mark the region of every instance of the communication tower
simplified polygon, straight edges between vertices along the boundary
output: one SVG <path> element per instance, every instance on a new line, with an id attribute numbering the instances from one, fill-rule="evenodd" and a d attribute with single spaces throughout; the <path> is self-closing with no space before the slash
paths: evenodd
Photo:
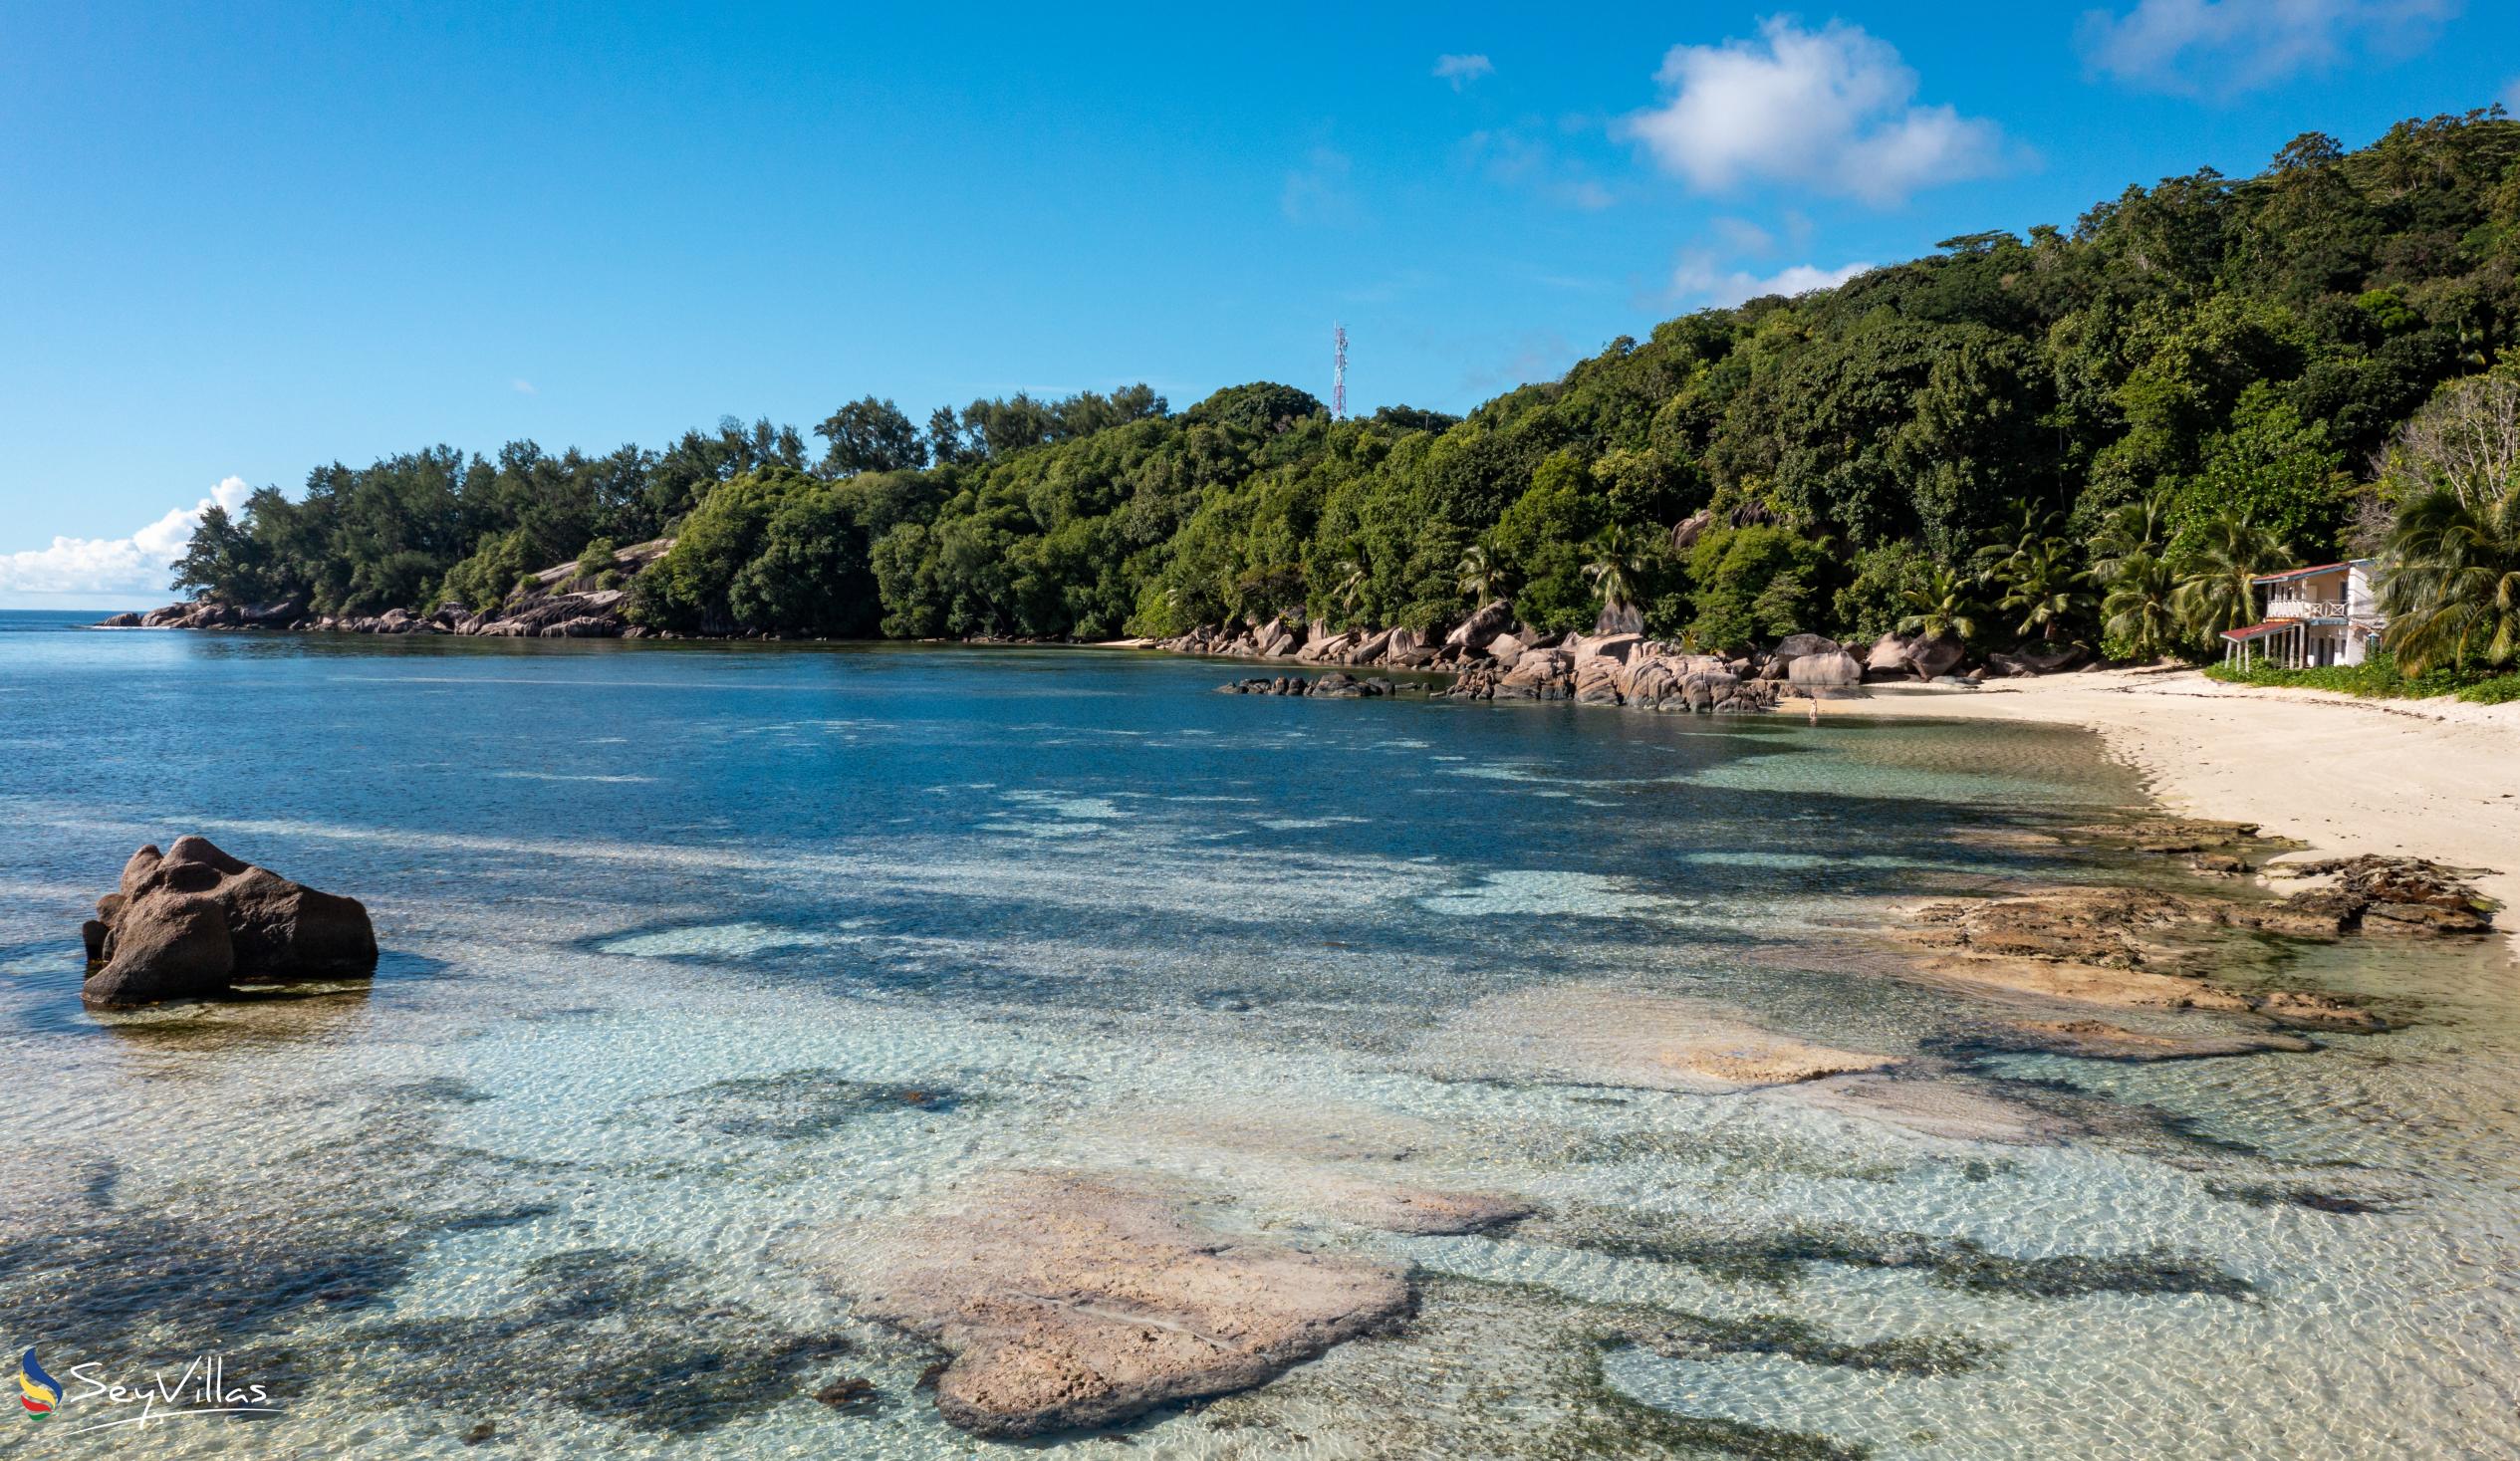
<path id="1" fill-rule="evenodd" d="M 1343 325 L 1334 324 L 1334 389 L 1331 409 L 1334 421 L 1347 418 L 1346 391 L 1346 374 L 1348 360 L 1348 338 Z"/>

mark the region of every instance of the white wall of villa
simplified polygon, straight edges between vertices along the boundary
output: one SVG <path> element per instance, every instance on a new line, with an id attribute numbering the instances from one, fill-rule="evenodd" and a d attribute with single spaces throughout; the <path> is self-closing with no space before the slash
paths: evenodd
<path id="1" fill-rule="evenodd" d="M 2260 662 L 2295 668 L 2363 663 L 2381 643 L 2387 622 L 2379 608 L 2372 559 L 2297 569 L 2258 577 L 2254 583 L 2264 596 L 2262 619 L 2256 624 L 2224 632 L 2225 662 L 2243 667 Z"/>

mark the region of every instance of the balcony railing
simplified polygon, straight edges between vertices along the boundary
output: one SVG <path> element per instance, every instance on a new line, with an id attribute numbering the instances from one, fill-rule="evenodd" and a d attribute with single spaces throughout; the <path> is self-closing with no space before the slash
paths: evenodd
<path id="1" fill-rule="evenodd" d="M 2349 606 L 2345 602 L 2281 598 L 2269 599 L 2266 611 L 2267 619 L 2297 619 L 2328 618 L 2343 619 L 2349 617 Z M 2365 617 L 2376 616 L 2366 613 Z"/>

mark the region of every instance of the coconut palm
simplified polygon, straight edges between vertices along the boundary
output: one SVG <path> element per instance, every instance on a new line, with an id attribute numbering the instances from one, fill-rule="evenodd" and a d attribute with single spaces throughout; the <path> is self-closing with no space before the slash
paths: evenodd
<path id="1" fill-rule="evenodd" d="M 2050 642 L 2060 639 L 2071 624 L 2087 617 L 2094 607 L 2087 574 L 2073 563 L 2070 546 L 2058 538 L 2043 538 L 2024 544 L 2004 560 L 1997 571 L 1996 582 L 2004 591 L 1997 608 L 2016 618 L 2015 632 L 2024 638 L 2035 635 Z"/>
<path id="2" fill-rule="evenodd" d="M 2501 671 L 2520 658 L 2520 483 L 2497 493 L 2460 494 L 2438 488 L 2414 499 L 2402 509 L 2389 541 L 2382 585 L 2383 607 L 2389 616 L 2388 642 L 2399 665 L 2413 674 L 2435 666 L 2477 662 Z"/>
<path id="3" fill-rule="evenodd" d="M 2135 658 L 2153 659 L 2173 650 L 2180 636 L 2180 617 L 2175 605 L 2177 582 L 2168 561 L 2157 552 L 2128 552 L 2115 561 L 2101 605 L 2104 632 Z"/>
<path id="4" fill-rule="evenodd" d="M 1353 617 L 1371 585 L 1370 571 L 1361 559 L 1340 560 L 1333 568 L 1334 585 L 1331 591 L 1333 598 L 1348 614 Z"/>
<path id="5" fill-rule="evenodd" d="M 2285 555 L 2282 543 L 2243 511 L 2227 511 L 2204 524 L 2196 542 L 2178 560 L 2173 571 L 2176 583 L 2170 602 L 2181 627 L 2194 638 L 2206 641 L 2225 630 L 2256 622 L 2256 577 L 2281 563 Z"/>
<path id="6" fill-rule="evenodd" d="M 1466 550 L 1456 567 L 1457 589 L 1475 604 L 1482 605 L 1502 597 L 1507 580 L 1505 572 L 1483 545 L 1474 545 Z"/>
<path id="7" fill-rule="evenodd" d="M 1624 526 L 1614 525 L 1595 538 L 1591 546 L 1595 559 L 1583 567 L 1584 577 L 1596 587 L 1602 598 L 1605 609 L 1615 612 L 1632 607 L 1636 601 L 1636 587 L 1644 570 L 1644 557 L 1641 545 Z"/>
<path id="8" fill-rule="evenodd" d="M 2094 582 L 2105 587 L 2114 583 L 2134 558 L 2159 559 L 2170 533 L 2165 499 L 2155 496 L 2128 502 L 2110 513 L 2090 543 L 2091 575 Z"/>
<path id="9" fill-rule="evenodd" d="M 1903 591 L 1900 602 L 1907 611 L 1895 624 L 1896 632 L 1929 638 L 1948 638 L 1964 642 L 1978 636 L 1979 577 L 1973 574 L 1964 575 L 1949 567 L 1937 565 L 1922 585 Z"/>
<path id="10" fill-rule="evenodd" d="M 1981 577 L 1991 582 L 2000 582 L 2000 576 L 2008 564 L 2054 539 L 2060 522 L 2054 514 L 2042 513 L 2035 503 L 2024 503 L 2021 517 L 2010 538 L 1991 542 L 1979 548 L 1973 556 L 1974 566 Z"/>

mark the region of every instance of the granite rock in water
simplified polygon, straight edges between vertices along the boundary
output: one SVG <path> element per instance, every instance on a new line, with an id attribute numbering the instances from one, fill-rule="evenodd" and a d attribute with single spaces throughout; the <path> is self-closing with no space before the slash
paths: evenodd
<path id="1" fill-rule="evenodd" d="M 1384 1265 L 1236 1238 L 1194 1225 L 1161 1196 L 1090 1178 L 1053 1173 L 1002 1179 L 970 1207 L 899 1232 L 895 1258 L 873 1269 L 848 1264 L 840 1279 L 859 1294 L 861 1315 L 935 1341 L 954 1356 L 936 1382 L 935 1403 L 944 1420 L 976 1436 L 1014 1438 L 1120 1421 L 1165 1402 L 1249 1388 L 1409 1312 L 1412 1295 L 1403 1273 Z"/>
<path id="2" fill-rule="evenodd" d="M 287 982 L 360 976 L 373 972 L 378 953 L 370 917 L 359 901 L 309 888 L 227 854 L 203 838 L 180 838 L 162 855 L 154 845 L 141 848 L 126 865 L 117 891 L 98 900 L 98 917 L 82 927 L 91 964 L 82 999 L 93 1006 L 112 1007 L 220 996 L 239 983 Z"/>
<path id="3" fill-rule="evenodd" d="M 2491 918 L 2472 886 L 2449 869 L 2423 859 L 2369 854 L 2305 864 L 2290 869 L 2303 876 L 2333 876 L 2333 885 L 2292 895 L 2282 906 L 2305 916 L 2334 920 L 2339 930 L 2378 933 L 2476 935 L 2491 932 Z"/>

